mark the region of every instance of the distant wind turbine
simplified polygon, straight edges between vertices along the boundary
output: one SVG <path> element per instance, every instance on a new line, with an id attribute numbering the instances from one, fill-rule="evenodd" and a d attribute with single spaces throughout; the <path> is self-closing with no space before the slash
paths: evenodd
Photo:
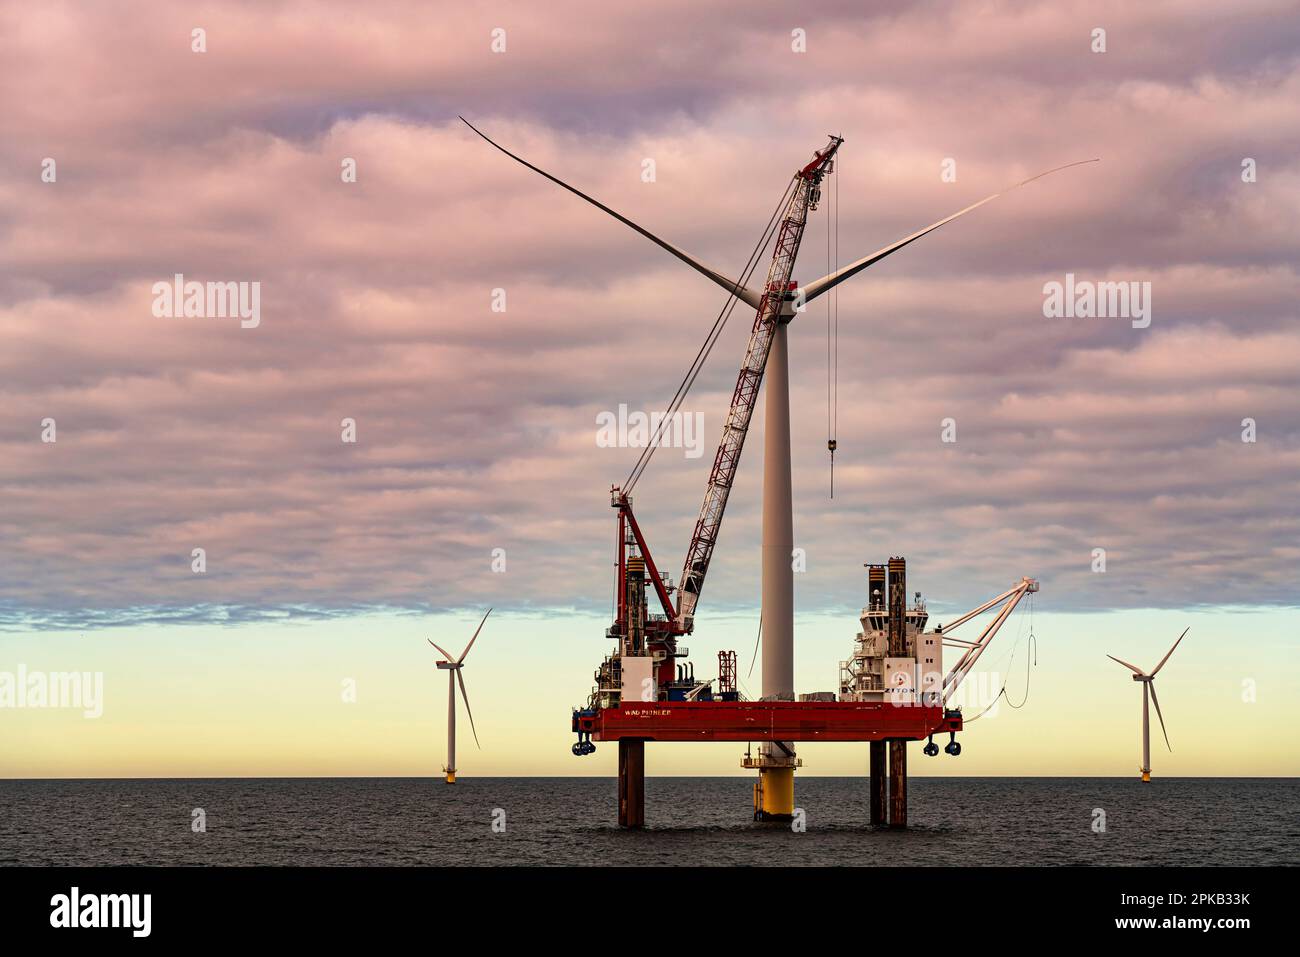
<path id="1" fill-rule="evenodd" d="M 1168 749 L 1172 751 L 1154 687 L 1154 678 L 1169 659 L 1189 629 L 1185 629 L 1183 633 L 1156 667 L 1148 674 L 1132 664 L 1109 655 L 1107 657 L 1131 670 L 1133 674 L 1133 680 L 1142 683 L 1144 688 L 1142 727 L 1143 761 L 1141 769 L 1142 781 L 1149 782 L 1151 770 L 1150 761 L 1149 726 L 1149 701 L 1154 703 Z"/>
<path id="2" fill-rule="evenodd" d="M 444 769 L 447 784 L 455 783 L 456 777 L 455 738 L 456 726 L 456 686 L 459 682 L 460 691 L 466 707 L 475 741 L 479 745 L 470 706 L 461 672 L 465 660 L 492 610 L 490 607 L 460 657 L 456 658 L 428 638 L 429 642 L 445 659 L 436 663 L 436 668 L 449 671 L 448 732 L 447 763 Z"/>

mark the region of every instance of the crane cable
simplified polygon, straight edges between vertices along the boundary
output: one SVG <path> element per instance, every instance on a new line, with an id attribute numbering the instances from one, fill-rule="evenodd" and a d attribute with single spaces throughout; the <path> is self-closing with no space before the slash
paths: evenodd
<path id="1" fill-rule="evenodd" d="M 1026 660 L 1026 679 L 1024 697 L 1019 705 L 1013 704 L 1007 695 L 1007 704 L 1014 709 L 1019 709 L 1027 703 L 1030 685 L 1030 665 L 1036 666 L 1037 662 L 1036 636 L 1033 627 L 1033 597 L 1032 592 L 1029 596 L 1029 627 L 1028 644 L 1032 654 L 1032 659 L 1028 654 Z M 1006 684 L 1004 681 L 1003 691 L 1004 697 Z"/>
<path id="2" fill-rule="evenodd" d="M 1026 662 L 1026 679 L 1024 696 L 1019 704 L 1013 704 L 1006 692 L 1009 676 L 1003 683 L 1002 687 L 992 702 L 978 714 L 968 719 L 964 719 L 964 725 L 972 722 L 983 716 L 994 708 L 1000 699 L 1005 698 L 1009 707 L 1019 710 L 1027 703 L 1030 686 L 1030 663 L 1036 667 L 1036 637 L 1033 627 L 1033 600 L 1032 592 L 1029 596 L 1029 645 L 1032 650 L 1032 658 L 1027 655 Z M 1021 643 L 1019 638 L 1013 647 L 1009 661 L 1013 661 L 1016 651 Z"/>
<path id="3" fill-rule="evenodd" d="M 738 300 L 734 289 L 729 295 L 691 366 L 670 403 L 668 412 L 661 421 L 655 435 L 643 450 L 625 485 L 625 491 L 630 491 L 647 467 L 669 418 L 681 405 L 717 341 Z M 793 177 L 750 256 L 743 271 L 739 286 L 747 283 L 757 265 L 758 257 L 772 232 L 774 223 L 786 201 L 795 182 Z"/>
<path id="4" fill-rule="evenodd" d="M 623 486 L 623 492 L 629 494 L 649 464 L 658 445 L 664 429 L 687 396 L 739 300 L 737 290 L 733 288 L 675 394 L 655 433 L 642 452 Z M 797 177 L 792 177 L 758 241 L 748 259 L 736 286 L 743 287 L 747 284 L 757 266 L 761 253 L 774 229 L 779 216 L 796 184 Z"/>
<path id="5" fill-rule="evenodd" d="M 753 667 L 754 667 L 761 642 L 762 630 L 762 614 L 760 608 L 760 613 L 757 633 L 753 656 L 751 658 L 751 664 L 747 673 L 747 677 L 752 676 Z"/>
<path id="6" fill-rule="evenodd" d="M 830 499 L 834 499 L 834 457 L 837 446 L 838 392 L 838 285 L 831 289 L 827 299 L 827 444 L 830 455 Z M 829 189 L 831 210 L 826 217 L 827 229 L 827 275 L 832 275 L 838 270 L 839 204 L 838 176 L 834 176 Z M 834 239 L 832 247 L 832 219 L 834 219 Z M 834 162 L 838 165 L 840 158 L 838 152 Z"/>

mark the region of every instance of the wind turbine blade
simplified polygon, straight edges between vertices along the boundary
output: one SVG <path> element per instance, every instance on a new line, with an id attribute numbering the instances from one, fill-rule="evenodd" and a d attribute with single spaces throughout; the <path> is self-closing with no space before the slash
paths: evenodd
<path id="1" fill-rule="evenodd" d="M 1154 677 L 1164 665 L 1190 628 L 1190 625 L 1182 634 L 1170 650 L 1151 673 L 1151 676 Z"/>
<path id="2" fill-rule="evenodd" d="M 491 612 L 493 608 L 489 608 L 485 614 L 479 626 L 464 651 L 456 662 L 458 664 L 464 661 L 477 638 L 488 616 Z"/>
<path id="3" fill-rule="evenodd" d="M 1135 673 L 1144 676 L 1146 675 L 1137 667 L 1113 656 L 1107 655 L 1108 658 L 1128 668 Z"/>
<path id="4" fill-rule="evenodd" d="M 957 212 L 871 254 L 835 272 L 803 286 L 804 301 L 808 302 L 848 278 L 937 229 L 1001 196 L 1051 173 L 1087 163 L 1100 162 L 1099 158 L 1070 163 L 1046 171 L 1017 183 L 987 197 Z"/>
<path id="5" fill-rule="evenodd" d="M 473 131 L 496 149 L 523 165 L 583 199 L 639 233 L 751 306 L 757 308 L 762 298 L 758 293 L 723 275 L 677 247 L 669 243 L 592 197 L 528 162 L 495 142 L 471 124 L 462 115 L 461 120 Z"/>
<path id="6" fill-rule="evenodd" d="M 1158 701 L 1153 681 L 1146 683 L 1149 687 L 1153 703 L 1154 703 L 1165 739 L 1168 750 L 1172 751 Z"/>
<path id="7" fill-rule="evenodd" d="M 477 747 L 481 748 L 477 735 L 471 710 L 466 691 L 462 673 L 460 669 L 455 669 L 456 676 L 459 684 L 460 689 L 470 721 L 473 734 Z"/>
<path id="8" fill-rule="evenodd" d="M 430 639 L 426 639 L 437 651 L 441 653 L 448 662 L 453 662 L 455 659 L 444 649 L 439 646 Z"/>

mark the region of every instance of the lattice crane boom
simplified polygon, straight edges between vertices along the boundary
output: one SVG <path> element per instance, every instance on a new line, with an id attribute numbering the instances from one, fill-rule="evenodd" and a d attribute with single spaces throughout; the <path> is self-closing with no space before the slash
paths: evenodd
<path id="1" fill-rule="evenodd" d="M 946 640 L 951 630 L 993 607 L 1002 604 L 1001 608 L 976 642 L 959 642 L 967 648 L 943 680 L 942 700 L 946 704 L 1014 610 L 1025 595 L 1036 593 L 1039 589 L 1039 581 L 1025 576 L 1020 583 L 1002 594 L 967 613 L 945 627 L 942 632 Z"/>
<path id="2" fill-rule="evenodd" d="M 822 178 L 830 172 L 834 155 L 843 139 L 833 136 L 825 149 L 817 152 L 813 160 L 796 174 L 796 183 L 782 218 L 766 279 L 703 500 L 685 560 L 678 593 L 677 628 L 683 632 L 692 632 L 694 612 L 716 542 L 763 378 L 766 362 L 778 323 L 788 320 L 786 306 L 793 298 L 794 285 L 791 276 L 806 225 L 808 212 L 817 205 Z"/>

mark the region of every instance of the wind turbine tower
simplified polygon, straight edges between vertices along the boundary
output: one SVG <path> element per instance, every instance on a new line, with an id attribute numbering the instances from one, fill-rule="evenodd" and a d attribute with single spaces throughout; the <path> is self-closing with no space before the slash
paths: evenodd
<path id="1" fill-rule="evenodd" d="M 429 639 L 429 643 L 444 656 L 444 660 L 436 662 L 436 667 L 441 670 L 447 670 L 449 679 L 447 763 L 444 769 L 447 784 L 454 784 L 456 779 L 456 688 L 458 683 L 470 721 L 476 745 L 479 746 L 471 708 L 468 699 L 462 674 L 463 664 L 467 656 L 492 609 L 489 608 L 470 641 L 460 656 L 456 658 Z"/>
<path id="2" fill-rule="evenodd" d="M 1141 781 L 1150 783 L 1151 777 L 1150 746 L 1149 731 L 1149 704 L 1154 703 L 1168 749 L 1172 751 L 1154 687 L 1154 677 L 1169 659 L 1189 629 L 1185 629 L 1183 633 L 1156 667 L 1148 674 L 1137 667 L 1113 656 L 1106 656 L 1129 669 L 1133 672 L 1133 681 L 1143 684 L 1142 741 L 1143 757 L 1141 770 Z"/>

